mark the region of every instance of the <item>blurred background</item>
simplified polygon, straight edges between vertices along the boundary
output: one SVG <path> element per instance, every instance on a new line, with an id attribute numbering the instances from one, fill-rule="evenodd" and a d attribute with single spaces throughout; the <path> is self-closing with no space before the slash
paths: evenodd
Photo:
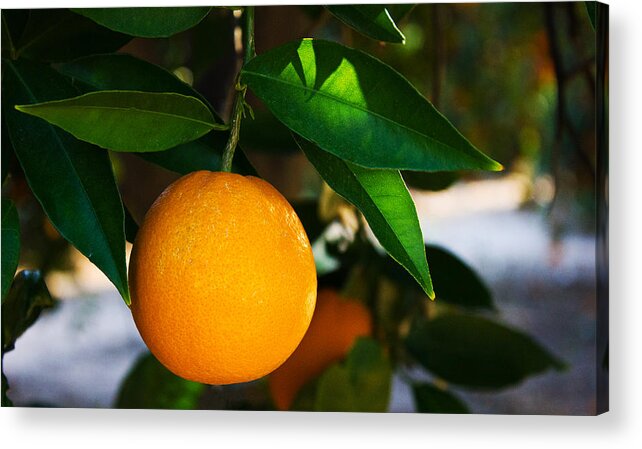
<path id="1" fill-rule="evenodd" d="M 426 242 L 447 248 L 473 268 L 491 290 L 496 310 L 486 313 L 528 334 L 569 365 L 566 371 L 545 373 L 498 392 L 457 391 L 474 413 L 551 414 L 593 414 L 596 409 L 596 190 L 596 42 L 584 2 L 554 3 L 422 4 L 395 18 L 406 37 L 406 45 L 384 45 L 359 35 L 318 6 L 258 7 L 256 13 L 256 44 L 258 53 L 300 37 L 317 37 L 341 42 L 376 56 L 398 70 L 478 148 L 507 167 L 502 173 L 404 174 L 415 201 Z M 127 308 L 105 276 L 56 233 L 20 176 L 13 176 L 6 187 L 20 209 L 23 252 L 20 268 L 41 268 L 52 295 L 59 300 L 17 341 L 15 349 L 4 357 L 3 367 L 11 387 L 9 395 L 16 406 L 113 407 L 124 379 L 145 349 Z M 162 66 L 204 94 L 225 119 L 229 114 L 232 88 L 237 68 L 234 33 L 238 21 L 231 10 L 216 9 L 198 27 L 167 39 L 135 39 L 120 50 Z M 260 175 L 277 187 L 292 203 L 329 198 L 321 180 L 282 126 L 250 95 L 257 120 L 244 120 L 240 145 Z M 123 200 L 139 223 L 155 197 L 178 176 L 131 154 L 111 154 Z M 229 388 L 209 387 L 199 406 L 203 408 L 261 408 L 260 387 L 243 385 Z M 393 379 L 389 412 L 412 412 L 416 410 L 411 390 L 397 374 Z M 332 274 L 331 260 L 323 269 Z"/>

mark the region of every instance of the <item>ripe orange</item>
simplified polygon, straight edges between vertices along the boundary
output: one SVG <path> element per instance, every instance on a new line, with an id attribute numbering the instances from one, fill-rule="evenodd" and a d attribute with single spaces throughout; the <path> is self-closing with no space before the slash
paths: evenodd
<path id="1" fill-rule="evenodd" d="M 269 376 L 269 388 L 276 407 L 281 410 L 286 410 L 290 408 L 299 390 L 309 381 L 319 375 L 333 363 L 345 357 L 354 344 L 357 337 L 371 335 L 372 325 L 370 312 L 363 304 L 354 300 L 342 297 L 334 290 L 325 289 L 318 292 L 317 306 L 309 328 L 300 345 L 288 360 Z"/>
<path id="2" fill-rule="evenodd" d="M 226 384 L 250 381 L 268 374 L 284 362 L 296 348 L 308 328 L 316 303 L 316 271 L 309 241 L 302 225 L 292 207 L 278 191 L 261 179 L 220 172 L 199 171 L 184 176 L 168 187 L 157 199 L 147 213 L 134 243 L 130 266 L 131 309 L 135 323 L 145 343 L 160 362 L 177 375 L 189 380 L 210 384 Z"/>

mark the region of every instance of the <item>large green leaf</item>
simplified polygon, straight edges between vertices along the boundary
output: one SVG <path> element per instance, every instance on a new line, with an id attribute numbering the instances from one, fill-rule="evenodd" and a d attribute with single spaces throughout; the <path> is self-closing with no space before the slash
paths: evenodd
<path id="1" fill-rule="evenodd" d="M 2 247 L 1 268 L 1 297 L 3 302 L 11 284 L 18 265 L 20 254 L 20 226 L 18 213 L 14 203 L 10 200 L 2 198 L 1 203 L 1 243 Z"/>
<path id="2" fill-rule="evenodd" d="M 54 306 L 54 302 L 39 271 L 23 270 L 17 275 L 6 299 L 2 304 L 2 354 L 12 350 L 16 341 L 37 319 L 43 309 Z"/>
<path id="3" fill-rule="evenodd" d="M 115 285 L 127 303 L 129 302 L 125 260 L 125 244 L 123 208 L 114 178 L 110 161 L 107 153 L 77 139 L 40 119 L 21 113 L 14 109 L 15 104 L 35 103 L 71 97 L 78 94 L 64 77 L 47 66 L 27 61 L 3 61 L 3 112 L 15 151 L 31 189 L 42 205 L 44 210 L 58 231 L 104 272 Z"/>
<path id="4" fill-rule="evenodd" d="M 172 73 L 161 67 L 127 54 L 99 54 L 83 57 L 57 66 L 58 71 L 72 78 L 76 87 L 84 93 L 108 90 L 127 90 L 151 92 L 172 92 L 188 96 L 196 97 L 213 110 L 208 102 L 198 91 L 179 79 Z M 223 122 L 213 113 L 216 122 Z"/>
<path id="5" fill-rule="evenodd" d="M 150 353 L 145 353 L 136 363 L 122 383 L 115 406 L 116 408 L 135 409 L 196 409 L 200 397 L 205 390 L 205 385 L 183 379 L 175 375 L 166 368 Z"/>
<path id="6" fill-rule="evenodd" d="M 319 378 L 316 388 L 315 411 L 346 412 L 385 412 L 389 402 L 392 371 L 390 363 L 383 350 L 373 339 L 359 338 L 350 352 L 345 362 L 336 364 L 327 369 Z"/>
<path id="7" fill-rule="evenodd" d="M 367 36 L 377 40 L 395 43 L 405 43 L 405 37 L 396 25 L 388 10 L 385 5 L 328 5 L 326 7 L 333 15 L 352 28 Z"/>
<path id="8" fill-rule="evenodd" d="M 3 10 L 3 29 L 6 22 L 12 34 L 12 45 L 15 50 L 13 55 L 41 61 L 52 62 L 64 61 L 94 53 L 112 52 L 119 49 L 129 41 L 131 37 L 105 28 L 84 17 L 64 9 L 34 9 L 30 10 Z"/>
<path id="9" fill-rule="evenodd" d="M 39 117 L 66 130 L 77 138 L 114 151 L 133 152 L 149 152 L 165 150 L 196 139 L 215 129 L 220 129 L 224 126 L 216 124 L 210 110 L 197 98 L 174 93 L 164 93 L 114 90 L 93 92 L 72 98 L 62 100 L 15 106 L 19 111 Z"/>
<path id="10" fill-rule="evenodd" d="M 150 38 L 167 37 L 188 29 L 198 24 L 209 12 L 211 7 L 141 7 L 137 8 L 75 8 L 74 11 L 112 30 L 128 34 L 133 36 Z"/>
<path id="11" fill-rule="evenodd" d="M 74 83 L 84 92 L 90 92 L 102 90 L 135 90 L 151 92 L 173 92 L 198 98 L 209 107 L 217 123 L 222 123 L 205 98 L 197 91 L 163 68 L 129 55 L 108 54 L 88 56 L 62 65 L 57 70 L 71 77 Z M 164 151 L 135 154 L 166 169 L 182 174 L 198 170 L 220 170 L 221 155 L 228 136 L 227 132 L 209 133 L 198 139 Z M 233 169 L 236 173 L 256 175 L 256 172 L 242 152 L 236 152 Z"/>
<path id="12" fill-rule="evenodd" d="M 436 299 L 447 303 L 470 308 L 481 308 L 494 309 L 492 295 L 488 287 L 473 269 L 469 267 L 466 263 L 452 253 L 445 249 L 434 245 L 426 245 L 426 257 L 430 264 L 430 273 L 432 281 L 435 287 Z M 407 285 L 410 280 L 407 273 L 391 260 L 384 264 L 385 273 L 401 285 Z"/>
<path id="13" fill-rule="evenodd" d="M 513 385 L 528 377 L 552 368 L 560 370 L 566 366 L 530 337 L 522 333 L 481 317 L 455 314 L 438 316 L 430 321 L 419 321 L 414 323 L 405 342 L 409 351 L 424 367 L 445 380 L 454 384 L 474 388 L 501 388 Z"/>
<path id="14" fill-rule="evenodd" d="M 428 383 L 413 385 L 413 394 L 417 412 L 422 413 L 462 414 L 469 413 L 467 406 L 457 397 L 448 391 L 440 389 Z"/>
<path id="15" fill-rule="evenodd" d="M 500 170 L 501 165 L 481 153 L 467 140 L 402 76 L 384 63 L 366 54 L 339 44 L 321 40 L 304 39 L 286 44 L 254 58 L 242 69 L 242 80 L 263 101 L 276 117 L 297 133 L 314 142 L 321 148 L 341 158 L 365 167 L 433 171 L 468 169 Z"/>
<path id="16" fill-rule="evenodd" d="M 390 170 L 367 169 L 345 161 L 327 152 L 323 151 L 304 139 L 296 138 L 297 142 L 321 176 L 337 193 L 356 206 L 364 215 L 376 237 L 389 254 L 413 276 L 428 296 L 433 298 L 434 294 L 425 253 L 424 242 L 414 203 L 398 171 Z"/>

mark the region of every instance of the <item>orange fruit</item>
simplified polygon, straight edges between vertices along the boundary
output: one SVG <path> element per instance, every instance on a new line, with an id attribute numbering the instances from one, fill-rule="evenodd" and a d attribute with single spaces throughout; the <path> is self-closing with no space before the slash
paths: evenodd
<path id="1" fill-rule="evenodd" d="M 318 292 L 316 309 L 308 330 L 299 346 L 289 359 L 269 376 L 268 382 L 270 391 L 276 407 L 280 410 L 289 410 L 299 390 L 308 382 L 318 376 L 333 363 L 345 357 L 352 347 L 358 337 L 372 335 L 372 324 L 370 312 L 363 304 L 354 300 L 342 297 L 334 290 L 324 289 Z"/>
<path id="2" fill-rule="evenodd" d="M 229 384 L 255 380 L 273 371 L 291 355 L 305 334 L 313 315 L 316 299 L 316 271 L 310 244 L 302 224 L 290 204 L 275 188 L 261 179 L 220 172 L 199 171 L 186 175 L 169 186 L 156 200 L 147 213 L 134 242 L 130 264 L 131 309 L 135 323 L 145 343 L 157 359 L 172 372 L 186 379 L 208 384 Z"/>

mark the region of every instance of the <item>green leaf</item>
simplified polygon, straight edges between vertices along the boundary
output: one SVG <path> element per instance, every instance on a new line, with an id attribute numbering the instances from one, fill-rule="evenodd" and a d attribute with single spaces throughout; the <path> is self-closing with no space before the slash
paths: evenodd
<path id="1" fill-rule="evenodd" d="M 414 203 L 398 171 L 367 169 L 345 161 L 319 149 L 303 139 L 297 138 L 297 142 L 321 176 L 333 190 L 357 207 L 364 215 L 376 237 L 389 254 L 411 274 L 429 297 L 433 298 L 434 294 L 425 253 L 424 242 Z"/>
<path id="2" fill-rule="evenodd" d="M 217 125 L 210 110 L 197 98 L 174 93 L 164 93 L 114 90 L 93 92 L 76 97 L 62 100 L 15 106 L 19 111 L 39 117 L 66 130 L 77 138 L 114 151 L 133 152 L 146 152 L 161 151 L 196 139 L 214 129 L 222 129 L 223 125 Z"/>
<path id="3" fill-rule="evenodd" d="M 400 21 L 405 18 L 416 5 L 414 4 L 387 4 L 386 7 L 390 15 L 394 21 L 398 23 Z"/>
<path id="4" fill-rule="evenodd" d="M 239 142 L 243 147 L 253 151 L 280 154 L 288 154 L 298 152 L 298 147 L 292 136 L 292 132 L 267 110 L 256 110 L 253 118 L 248 118 L 242 121 L 241 125 Z"/>
<path id="5" fill-rule="evenodd" d="M 128 55 L 111 54 L 85 57 L 60 66 L 59 70 L 70 77 L 85 92 L 100 90 L 135 90 L 151 92 L 173 92 L 198 98 L 209 107 L 217 123 L 222 123 L 221 119 L 217 117 L 213 109 L 200 93 L 163 68 Z M 219 171 L 222 153 L 228 137 L 228 132 L 208 133 L 199 139 L 160 152 L 136 153 L 138 156 L 169 170 L 182 174 L 200 170 Z M 247 175 L 256 175 L 256 172 L 243 153 L 236 151 L 234 162 L 233 171 Z"/>
<path id="6" fill-rule="evenodd" d="M 135 240 L 139 227 L 127 207 L 124 207 L 125 231 L 126 240 L 133 244 Z"/>
<path id="7" fill-rule="evenodd" d="M 432 172 L 432 173 L 413 171 L 403 171 L 402 176 L 404 180 L 408 185 L 410 187 L 417 189 L 429 191 L 439 191 L 447 189 L 459 179 L 459 175 L 455 172 Z"/>
<path id="8" fill-rule="evenodd" d="M 452 253 L 443 248 L 433 245 L 425 245 L 426 257 L 430 264 L 430 274 L 435 290 L 437 300 L 463 307 L 474 308 L 494 309 L 492 294 L 488 287 L 472 268 Z M 410 280 L 407 273 L 389 259 L 384 268 L 386 274 L 401 285 L 407 285 Z"/>
<path id="9" fill-rule="evenodd" d="M 13 12 L 6 18 L 15 30 L 21 36 L 13 41 L 17 56 L 47 62 L 61 62 L 94 53 L 114 52 L 131 40 L 130 36 L 112 31 L 103 27 L 84 17 L 64 9 L 32 9 Z M 28 17 L 25 25 L 24 16 Z"/>
<path id="10" fill-rule="evenodd" d="M 115 407 L 123 409 L 197 409 L 200 396 L 205 390 L 205 385 L 183 379 L 175 375 L 166 368 L 150 353 L 146 353 L 140 358 L 124 380 L 119 391 Z"/>
<path id="11" fill-rule="evenodd" d="M 39 271 L 23 270 L 17 275 L 6 299 L 2 304 L 2 350 L 3 354 L 13 349 L 16 341 L 37 319 L 43 309 L 54 306 L 54 302 Z"/>
<path id="12" fill-rule="evenodd" d="M 417 412 L 422 413 L 462 414 L 470 413 L 467 406 L 457 397 L 448 391 L 440 389 L 431 384 L 425 383 L 413 385 L 412 389 Z"/>
<path id="13" fill-rule="evenodd" d="M 385 5 L 327 5 L 326 7 L 333 15 L 352 28 L 361 33 L 369 37 L 377 40 L 395 43 L 405 43 L 405 37 L 396 25 Z"/>
<path id="14" fill-rule="evenodd" d="M 172 92 L 197 98 L 207 105 L 214 114 L 213 109 L 205 98 L 196 90 L 178 78 L 172 73 L 161 67 L 127 54 L 101 54 L 87 56 L 57 66 L 58 71 L 72 78 L 75 85 L 84 93 L 108 90 L 127 90 L 151 92 Z M 218 122 L 223 123 L 218 117 L 214 115 Z"/>
<path id="15" fill-rule="evenodd" d="M 18 213 L 14 203 L 10 200 L 2 198 L 1 203 L 1 238 L 2 254 L 1 263 L 2 267 L 1 272 L 1 298 L 3 303 L 16 271 L 20 256 L 20 226 Z"/>
<path id="16" fill-rule="evenodd" d="M 472 268 L 452 253 L 443 248 L 433 245 L 426 245 L 426 254 L 431 266 L 431 275 L 434 283 L 437 287 L 436 294 L 437 300 L 465 307 L 494 309 L 492 295 L 488 287 Z"/>
<path id="17" fill-rule="evenodd" d="M 280 121 L 321 148 L 343 159 L 365 167 L 433 171 L 472 169 L 501 170 L 502 166 L 480 152 L 467 140 L 402 76 L 384 63 L 362 52 L 328 41 L 305 39 L 286 44 L 254 58 L 242 69 L 242 82 L 248 85 Z"/>
<path id="18" fill-rule="evenodd" d="M 447 381 L 464 387 L 487 389 L 502 388 L 514 385 L 529 376 L 537 374 L 552 368 L 559 370 L 564 369 L 565 365 L 530 337 L 522 333 L 486 319 L 475 316 L 450 314 L 438 316 L 430 321 L 418 321 L 414 323 L 405 342 L 407 349 L 425 368 Z"/>
<path id="19" fill-rule="evenodd" d="M 585 5 L 589 18 L 591 25 L 594 31 L 596 28 L 596 14 L 597 2 L 595 1 L 584 1 Z"/>
<path id="20" fill-rule="evenodd" d="M 12 401 L 8 398 L 7 393 L 9 389 L 9 385 L 7 380 L 6 377 L 2 371 L 1 378 L 1 406 L 4 407 L 12 407 L 13 405 Z"/>
<path id="21" fill-rule="evenodd" d="M 168 37 L 191 28 L 196 25 L 206 17 L 212 7 L 149 7 L 139 8 L 76 8 L 72 10 L 89 18 L 101 25 L 113 30 L 134 36 L 151 38 Z"/>
<path id="22" fill-rule="evenodd" d="M 23 169 L 29 185 L 56 229 L 83 254 L 89 258 L 115 285 L 127 303 L 129 302 L 125 260 L 125 244 L 123 208 L 114 178 L 110 160 L 107 153 L 81 141 L 39 119 L 16 111 L 13 105 L 42 102 L 73 96 L 77 93 L 64 77 L 47 66 L 27 61 L 3 61 L 3 112 L 16 155 Z"/>
<path id="23" fill-rule="evenodd" d="M 315 200 L 303 200 L 296 202 L 292 202 L 292 205 L 298 217 L 303 225 L 310 242 L 314 242 L 322 233 L 326 226 L 326 223 L 322 222 L 319 216 L 319 203 Z"/>
<path id="24" fill-rule="evenodd" d="M 386 412 L 389 402 L 392 371 L 390 363 L 381 347 L 374 340 L 366 338 L 359 338 L 350 352 L 345 362 L 333 365 L 322 374 L 318 381 L 316 392 L 315 411 L 349 412 Z"/>

